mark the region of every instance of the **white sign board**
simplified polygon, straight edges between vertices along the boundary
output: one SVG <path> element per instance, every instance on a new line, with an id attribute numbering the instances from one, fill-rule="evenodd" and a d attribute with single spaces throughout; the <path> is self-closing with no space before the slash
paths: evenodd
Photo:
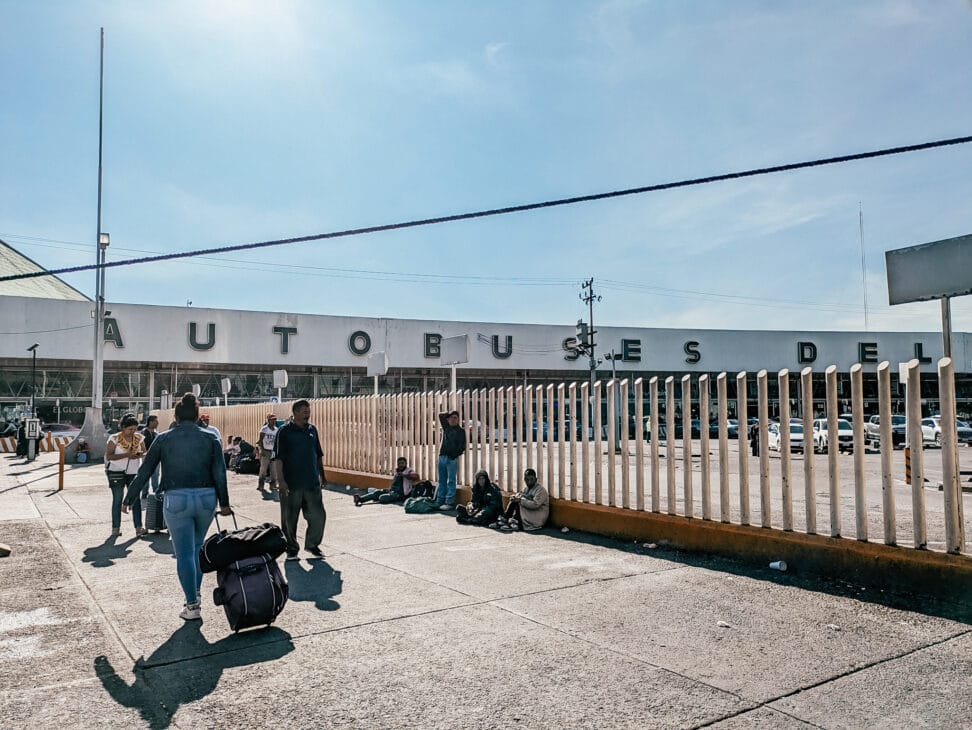
<path id="1" fill-rule="evenodd" d="M 224 395 L 228 394 L 231 390 L 231 380 L 228 378 L 222 378 L 221 381 L 221 391 Z"/>
<path id="2" fill-rule="evenodd" d="M 460 335 L 460 336 L 445 338 L 441 340 L 440 349 L 440 365 L 445 366 L 467 363 L 469 360 L 469 340 L 468 335 Z"/>
<path id="3" fill-rule="evenodd" d="M 383 351 L 374 353 L 368 356 L 367 361 L 367 376 L 382 376 L 386 375 L 389 367 L 387 353 Z"/>
<path id="4" fill-rule="evenodd" d="M 273 370 L 273 387 L 280 389 L 288 387 L 288 374 L 286 370 Z"/>
<path id="5" fill-rule="evenodd" d="M 29 418 L 25 420 L 25 437 L 28 439 L 36 439 L 40 438 L 40 420 L 35 418 Z"/>
<path id="6" fill-rule="evenodd" d="M 885 252 L 889 298 L 891 305 L 972 294 L 972 235 L 958 237 Z"/>

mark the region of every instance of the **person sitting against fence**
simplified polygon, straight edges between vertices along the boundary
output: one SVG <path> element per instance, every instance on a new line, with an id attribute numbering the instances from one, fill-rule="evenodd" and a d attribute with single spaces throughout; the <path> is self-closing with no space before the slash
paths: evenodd
<path id="1" fill-rule="evenodd" d="M 80 464 L 87 463 L 90 457 L 90 446 L 84 438 L 78 438 L 78 439 L 75 451 L 75 461 Z"/>
<path id="2" fill-rule="evenodd" d="M 506 510 L 498 520 L 489 526 L 505 531 L 515 531 L 520 530 L 535 531 L 543 528 L 549 516 L 549 496 L 547 490 L 538 483 L 536 471 L 532 468 L 527 468 L 524 472 L 525 489 L 512 495 Z"/>
<path id="3" fill-rule="evenodd" d="M 227 445 L 223 448 L 224 461 L 227 468 L 232 468 L 232 467 L 239 455 L 240 451 L 239 444 L 241 439 L 237 436 L 228 436 L 227 441 Z"/>
<path id="4" fill-rule="evenodd" d="M 397 460 L 396 471 L 389 489 L 372 491 L 362 496 L 354 495 L 354 505 L 359 508 L 364 502 L 375 501 L 385 504 L 403 502 L 411 493 L 414 484 L 420 480 L 419 475 L 407 465 L 407 459 L 401 456 Z"/>
<path id="5" fill-rule="evenodd" d="M 472 489 L 471 501 L 467 504 L 457 506 L 457 522 L 461 524 L 489 525 L 497 521 L 503 510 L 502 494 L 498 485 L 491 481 L 487 471 L 481 470 L 476 475 Z"/>

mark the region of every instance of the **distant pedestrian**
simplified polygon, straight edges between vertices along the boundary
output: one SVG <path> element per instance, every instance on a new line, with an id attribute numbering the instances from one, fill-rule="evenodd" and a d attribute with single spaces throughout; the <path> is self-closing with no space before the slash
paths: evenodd
<path id="1" fill-rule="evenodd" d="M 144 426 L 139 432 L 143 435 L 145 451 L 149 450 L 157 435 L 158 425 L 158 417 L 154 415 L 149 415 Z M 159 470 L 157 467 L 151 476 L 151 486 L 153 493 L 158 491 L 159 479 Z M 143 490 L 142 498 L 148 495 L 148 484 Z"/>
<path id="2" fill-rule="evenodd" d="M 438 487 L 436 501 L 441 511 L 453 510 L 455 506 L 456 480 L 458 467 L 458 458 L 466 449 L 466 433 L 460 425 L 459 411 L 454 411 L 439 414 L 439 420 L 442 427 L 442 436 L 438 462 Z"/>
<path id="3" fill-rule="evenodd" d="M 528 467 L 524 472 L 525 489 L 512 495 L 506 510 L 494 525 L 504 531 L 514 531 L 519 530 L 534 531 L 543 528 L 549 516 L 549 495 L 546 489 L 538 483 L 536 471 Z"/>
<path id="4" fill-rule="evenodd" d="M 257 491 L 264 492 L 265 482 L 269 481 L 271 491 L 277 490 L 277 482 L 271 464 L 275 441 L 278 430 L 276 423 L 277 417 L 275 413 L 268 413 L 266 419 L 266 423 L 261 427 L 256 440 L 260 463 Z"/>
<path id="5" fill-rule="evenodd" d="M 200 594 L 202 579 L 198 556 L 218 506 L 221 515 L 232 515 L 226 483 L 226 473 L 220 441 L 213 438 L 212 434 L 198 426 L 199 414 L 198 402 L 192 393 L 186 393 L 175 409 L 176 424 L 158 436 L 128 489 L 124 504 L 125 512 L 131 507 L 140 519 L 139 494 L 158 465 L 162 465 L 159 491 L 164 495 L 163 514 L 172 542 L 176 560 L 177 575 L 185 597 L 185 605 L 180 615 L 185 621 L 201 619 Z"/>
<path id="6" fill-rule="evenodd" d="M 277 430 L 273 454 L 273 459 L 281 507 L 281 519 L 287 540 L 287 560 L 297 560 L 299 551 L 297 536 L 298 517 L 302 513 L 307 524 L 304 543 L 305 550 L 318 559 L 323 557 L 320 545 L 323 539 L 326 520 L 326 513 L 323 502 L 322 491 L 326 481 L 323 464 L 323 454 L 317 429 L 314 425 L 309 423 L 310 405 L 307 400 L 299 400 L 292 405 L 293 419 Z"/>
<path id="7" fill-rule="evenodd" d="M 204 412 L 200 414 L 198 425 L 205 430 L 214 435 L 221 447 L 222 445 L 222 437 L 218 428 L 214 426 L 210 425 L 210 415 Z"/>
<path id="8" fill-rule="evenodd" d="M 751 452 L 753 456 L 759 456 L 760 445 L 759 440 L 760 433 L 758 424 L 753 424 L 750 428 L 750 440 Z"/>
<path id="9" fill-rule="evenodd" d="M 142 462 L 141 458 L 145 453 L 143 436 L 137 432 L 138 421 L 134 416 L 126 415 L 120 421 L 120 430 L 108 438 L 105 451 L 105 458 L 108 483 L 112 493 L 111 519 L 112 523 L 111 537 L 121 536 L 121 522 L 122 506 L 126 489 L 133 482 Z M 132 504 L 133 510 L 133 521 L 136 537 L 146 534 L 142 520 L 141 502 L 137 494 Z"/>

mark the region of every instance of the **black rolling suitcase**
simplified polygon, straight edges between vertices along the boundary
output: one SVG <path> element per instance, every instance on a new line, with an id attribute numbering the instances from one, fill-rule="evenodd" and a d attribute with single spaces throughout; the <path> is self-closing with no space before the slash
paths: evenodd
<path id="1" fill-rule="evenodd" d="M 166 530 L 166 526 L 163 511 L 163 494 L 150 493 L 142 501 L 146 508 L 145 514 L 144 525 L 145 529 L 151 531 L 159 531 Z"/>
<path id="2" fill-rule="evenodd" d="M 217 571 L 217 585 L 213 594 L 215 604 L 223 606 L 230 628 L 234 631 L 257 626 L 270 626 L 283 609 L 289 597 L 289 588 L 274 559 L 265 554 L 255 557 L 245 558 Z"/>
<path id="3" fill-rule="evenodd" d="M 280 528 L 270 523 L 238 530 L 234 514 L 234 532 L 222 531 L 207 539 L 200 551 L 200 566 L 203 572 L 217 571 L 217 586 L 213 592 L 214 603 L 223 607 L 232 630 L 237 631 L 247 628 L 272 624 L 286 604 L 289 594 L 288 585 L 275 560 L 285 549 L 286 541 Z"/>

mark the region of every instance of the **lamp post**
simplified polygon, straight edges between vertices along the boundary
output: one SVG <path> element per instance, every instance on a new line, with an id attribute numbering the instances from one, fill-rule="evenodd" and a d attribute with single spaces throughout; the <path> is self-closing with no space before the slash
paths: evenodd
<path id="1" fill-rule="evenodd" d="M 39 343 L 34 343 L 31 347 L 27 348 L 27 351 L 32 353 L 32 378 L 31 401 L 31 417 L 36 418 L 35 396 L 36 386 L 36 351 L 39 346 Z"/>

